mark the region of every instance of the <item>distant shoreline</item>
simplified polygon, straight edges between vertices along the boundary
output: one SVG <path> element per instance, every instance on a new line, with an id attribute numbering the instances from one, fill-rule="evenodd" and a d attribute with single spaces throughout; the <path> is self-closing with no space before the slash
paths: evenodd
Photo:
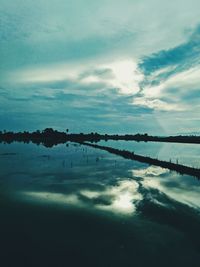
<path id="1" fill-rule="evenodd" d="M 65 132 L 61 132 L 54 130 L 51 128 L 46 128 L 45 130 L 41 131 L 38 130 L 34 132 L 9 132 L 5 131 L 0 133 L 0 142 L 10 143 L 13 142 L 22 142 L 27 143 L 31 142 L 37 144 L 41 144 L 47 147 L 52 147 L 52 146 L 68 142 L 68 141 L 77 142 L 94 142 L 114 140 L 117 141 L 126 141 L 147 142 L 165 142 L 172 143 L 195 144 L 200 144 L 200 136 L 185 136 L 181 135 L 177 136 L 153 136 L 146 134 L 133 134 L 135 135 L 127 134 L 123 135 L 113 134 L 103 134 L 93 133 L 86 134 L 82 133 L 76 134 Z"/>
<path id="2" fill-rule="evenodd" d="M 5 143 L 9 144 L 13 142 L 33 143 L 38 145 L 42 145 L 46 147 L 52 147 L 59 144 L 65 144 L 68 142 L 75 142 L 84 145 L 90 146 L 99 149 L 104 150 L 110 153 L 118 155 L 128 159 L 134 160 L 152 165 L 159 166 L 170 170 L 175 171 L 181 174 L 187 174 L 196 177 L 200 180 L 200 169 L 193 168 L 175 163 L 164 161 L 152 158 L 145 156 L 138 155 L 133 152 L 122 150 L 117 149 L 110 147 L 97 145 L 91 143 L 97 143 L 100 141 L 116 140 L 117 141 L 123 140 L 126 141 L 149 142 L 162 142 L 181 143 L 200 144 L 200 136 L 174 136 L 164 137 L 154 136 L 150 136 L 146 134 L 126 135 L 110 135 L 106 134 L 104 135 L 96 133 L 84 134 L 83 133 L 77 134 L 71 134 L 63 132 L 56 131 L 51 128 L 47 128 L 46 130 L 29 133 L 31 132 L 20 132 L 16 133 L 12 132 L 0 132 L 0 143 Z"/>

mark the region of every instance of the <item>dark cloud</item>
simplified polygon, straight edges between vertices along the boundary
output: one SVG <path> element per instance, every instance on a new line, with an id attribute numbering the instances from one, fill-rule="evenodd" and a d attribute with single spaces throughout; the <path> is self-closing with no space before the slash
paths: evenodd
<path id="1" fill-rule="evenodd" d="M 189 37 L 188 41 L 178 46 L 168 50 L 162 50 L 149 56 L 144 57 L 139 64 L 139 69 L 146 75 L 145 79 L 141 85 L 143 86 L 147 84 L 156 85 L 165 80 L 171 76 L 188 69 L 199 64 L 200 62 L 200 26 L 198 26 Z M 152 81 L 151 77 L 158 71 L 158 72 L 163 69 L 164 71 L 155 75 Z"/>

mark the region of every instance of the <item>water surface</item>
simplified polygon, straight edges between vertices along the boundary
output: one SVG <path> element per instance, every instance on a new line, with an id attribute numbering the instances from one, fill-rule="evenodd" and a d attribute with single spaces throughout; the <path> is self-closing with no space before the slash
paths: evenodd
<path id="1" fill-rule="evenodd" d="M 199 195 L 200 189 L 199 181 L 193 177 L 180 175 L 158 167 L 150 166 L 122 158 L 100 150 L 74 144 L 62 145 L 50 148 L 28 144 L 14 143 L 10 145 L 0 145 L 0 210 L 1 214 L 0 229 L 1 260 L 4 266 L 148 266 L 199 266 L 200 258 L 200 216 L 199 211 L 200 205 Z M 163 159 L 169 157 L 176 158 L 180 150 L 179 160 L 188 164 L 198 164 L 198 151 L 197 146 L 179 146 L 148 143 L 106 142 L 106 144 L 123 149 L 133 150 L 139 154 L 154 156 Z"/>
<path id="2" fill-rule="evenodd" d="M 179 164 L 186 165 L 191 167 L 200 168 L 200 146 L 197 144 L 186 144 L 176 143 L 146 142 L 124 141 L 102 141 L 97 144 L 108 146 L 119 149 L 123 149 L 131 151 L 133 151 L 137 154 L 144 155 L 162 160 L 168 161 L 170 160 L 175 163 L 178 162 Z"/>

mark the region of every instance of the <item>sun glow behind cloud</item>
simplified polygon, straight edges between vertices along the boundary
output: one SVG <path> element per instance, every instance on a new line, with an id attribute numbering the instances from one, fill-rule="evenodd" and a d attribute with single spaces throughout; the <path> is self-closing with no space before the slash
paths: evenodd
<path id="1" fill-rule="evenodd" d="M 32 84 L 53 82 L 69 80 L 85 84 L 101 83 L 105 84 L 105 86 L 118 89 L 120 93 L 133 95 L 137 93 L 140 89 L 139 84 L 143 79 L 143 74 L 137 70 L 137 63 L 132 60 L 122 60 L 120 61 L 116 61 L 109 63 L 98 63 L 100 64 L 90 63 L 85 65 L 73 64 L 58 64 L 50 66 L 45 66 L 37 68 L 23 70 L 19 70 L 14 72 L 10 75 L 10 79 L 15 81 L 20 84 Z M 110 71 L 110 75 L 105 76 L 98 74 L 105 70 Z M 96 73 L 93 71 L 96 70 Z"/>
<path id="2" fill-rule="evenodd" d="M 129 94 L 133 95 L 137 93 L 140 89 L 139 84 L 143 79 L 143 74 L 138 71 L 137 68 L 138 67 L 136 62 L 129 60 L 125 60 L 127 61 L 123 61 L 115 62 L 107 65 L 109 66 L 112 71 L 114 75 L 114 78 L 112 82 L 111 80 L 111 85 L 114 87 L 119 88 L 120 92 L 124 94 Z"/>

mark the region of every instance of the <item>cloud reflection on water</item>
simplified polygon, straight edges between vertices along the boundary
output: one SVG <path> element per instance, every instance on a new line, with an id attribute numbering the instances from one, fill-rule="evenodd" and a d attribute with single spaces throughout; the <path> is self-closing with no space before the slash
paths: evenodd
<path id="1" fill-rule="evenodd" d="M 113 213 L 117 215 L 133 215 L 137 210 L 138 205 L 144 200 L 153 203 L 154 205 L 169 208 L 173 208 L 168 206 L 168 201 L 165 197 L 160 199 L 160 194 L 168 198 L 196 209 L 200 209 L 200 202 L 198 198 L 200 191 L 199 187 L 194 184 L 189 184 L 190 177 L 181 176 L 167 170 L 161 168 L 159 167 L 151 166 L 144 168 L 138 168 L 131 171 L 133 178 L 117 178 L 117 182 L 114 181 L 111 183 L 104 181 L 99 189 L 98 187 L 92 187 L 88 184 L 82 183 L 74 188 L 72 180 L 67 183 L 67 191 L 58 192 L 38 191 L 21 191 L 23 200 L 29 201 L 62 205 L 66 207 L 83 208 Z M 155 189 L 159 193 L 153 193 Z"/>
<path id="2" fill-rule="evenodd" d="M 21 146 L 17 149 L 14 144 L 3 148 L 4 153 L 21 150 L 21 158 L 17 158 L 11 162 L 7 157 L 1 159 L 2 182 L 12 193 L 12 198 L 16 196 L 16 200 L 20 199 L 25 202 L 32 202 L 41 205 L 46 204 L 50 206 L 54 204 L 74 209 L 79 208 L 118 215 L 123 215 L 127 216 L 143 214 L 140 208 L 143 204 L 149 203 L 159 208 L 173 208 L 178 202 L 186 205 L 198 210 L 200 207 L 199 192 L 200 193 L 199 181 L 189 176 L 182 176 L 168 170 L 157 167 L 121 159 L 113 155 L 91 149 L 85 151 L 82 146 L 78 147 L 70 146 L 64 149 L 62 146 L 49 150 L 40 147 L 20 145 Z M 39 157 L 38 155 L 46 155 L 50 155 L 50 158 Z M 96 161 L 97 156 L 101 161 Z M 17 196 L 13 193 L 17 191 Z"/>
<path id="3" fill-rule="evenodd" d="M 136 210 L 136 203 L 142 199 L 142 195 L 138 191 L 139 184 L 135 181 L 129 180 L 121 180 L 116 185 L 110 186 L 105 187 L 105 190 L 103 191 L 81 190 L 73 194 L 66 194 L 47 192 L 27 192 L 29 191 L 22 192 L 23 198 L 24 196 L 26 200 L 37 201 L 44 203 L 53 203 L 60 204 L 68 206 L 72 206 L 90 208 L 111 212 L 118 214 L 122 214 L 126 215 L 133 214 Z"/>
<path id="4" fill-rule="evenodd" d="M 194 178 L 191 179 L 191 177 L 178 175 L 178 174 L 174 172 L 170 172 L 169 170 L 160 168 L 160 167 L 151 166 L 146 168 L 132 171 L 134 177 L 138 177 L 142 179 L 141 183 L 143 187 L 147 189 L 152 189 L 150 188 L 156 189 L 165 194 L 169 197 L 177 201 L 190 206 L 197 209 L 200 209 L 200 202 L 199 197 L 200 191 L 200 187 L 196 185 Z"/>

